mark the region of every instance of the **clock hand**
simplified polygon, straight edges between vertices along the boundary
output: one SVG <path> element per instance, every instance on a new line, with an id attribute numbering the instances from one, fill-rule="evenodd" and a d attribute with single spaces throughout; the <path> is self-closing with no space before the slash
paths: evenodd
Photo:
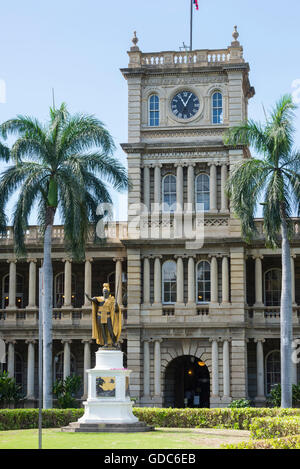
<path id="1" fill-rule="evenodd" d="M 186 107 L 192 95 L 192 93 L 191 93 L 188 99 L 185 104 L 185 108 Z"/>

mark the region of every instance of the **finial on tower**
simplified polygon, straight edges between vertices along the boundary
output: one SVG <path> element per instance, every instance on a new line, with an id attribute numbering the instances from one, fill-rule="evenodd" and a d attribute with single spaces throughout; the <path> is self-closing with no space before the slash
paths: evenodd
<path id="1" fill-rule="evenodd" d="M 234 30 L 232 34 L 233 40 L 234 38 L 233 44 L 237 45 L 239 44 L 238 37 L 239 39 L 239 34 L 237 30 L 237 26 L 234 26 Z"/>
<path id="2" fill-rule="evenodd" d="M 140 49 L 139 48 L 137 45 L 139 40 L 140 39 L 138 39 L 136 31 L 134 31 L 134 35 L 132 39 L 133 47 L 132 45 L 131 50 L 135 51 Z"/>

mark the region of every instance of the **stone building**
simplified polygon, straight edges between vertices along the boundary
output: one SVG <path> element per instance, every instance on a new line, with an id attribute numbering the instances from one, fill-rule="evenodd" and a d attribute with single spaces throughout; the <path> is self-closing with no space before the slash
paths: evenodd
<path id="1" fill-rule="evenodd" d="M 96 345 L 91 339 L 91 309 L 84 296 L 84 291 L 96 296 L 104 282 L 109 282 L 124 310 L 124 324 L 121 341 L 127 366 L 132 370 L 130 389 L 140 406 L 221 407 L 238 398 L 251 398 L 259 405 L 263 404 L 272 386 L 280 381 L 280 321 L 281 251 L 266 249 L 262 232 L 262 220 L 256 219 L 258 234 L 249 246 L 242 240 L 239 221 L 232 214 L 225 190 L 225 183 L 231 168 L 237 161 L 251 156 L 248 148 L 224 146 L 223 137 L 225 130 L 247 118 L 248 100 L 254 96 L 254 90 L 249 81 L 249 69 L 235 28 L 231 45 L 226 49 L 177 52 L 144 53 L 139 49 L 136 35 L 129 53 L 129 66 L 121 71 L 128 84 L 128 143 L 121 145 L 127 156 L 132 186 L 129 193 L 128 210 L 128 223 L 107 224 L 105 243 L 96 243 L 91 239 L 86 245 L 86 263 L 77 263 L 68 256 L 63 247 L 63 227 L 55 226 L 53 233 L 54 296 L 53 301 L 53 372 L 55 380 L 76 373 L 85 377 L 80 397 L 85 398 L 87 390 L 85 369 L 92 367 Z M 38 271 L 43 256 L 42 244 L 37 227 L 30 227 L 25 238 L 29 254 L 26 260 L 15 260 L 12 229 L 0 241 L 0 275 L 2 282 L 0 321 L 0 331 L 7 344 L 7 370 L 22 386 L 27 397 L 26 405 L 35 405 L 37 397 Z M 293 278 L 293 321 L 295 339 L 300 333 L 299 317 L 300 291 L 300 251 L 299 220 L 295 219 L 291 258 Z M 293 382 L 297 383 L 299 372 L 296 363 L 293 367 Z"/>

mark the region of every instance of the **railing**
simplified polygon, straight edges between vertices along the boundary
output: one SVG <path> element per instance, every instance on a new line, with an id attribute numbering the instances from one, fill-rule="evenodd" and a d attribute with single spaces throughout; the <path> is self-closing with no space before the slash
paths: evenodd
<path id="1" fill-rule="evenodd" d="M 173 305 L 167 306 L 168 305 L 163 305 L 162 311 L 162 315 L 165 316 L 174 316 L 175 314 L 175 307 Z"/>
<path id="2" fill-rule="evenodd" d="M 165 66 L 180 66 L 203 65 L 209 65 L 222 64 L 230 62 L 231 58 L 230 48 L 226 49 L 212 50 L 198 50 L 190 52 L 177 52 L 179 51 L 171 52 L 147 53 L 141 54 L 140 65 L 150 67 Z"/>
<path id="3" fill-rule="evenodd" d="M 200 306 L 198 305 L 196 309 L 197 311 L 197 315 L 200 316 L 208 316 L 209 314 L 209 308 L 206 304 L 206 306 Z"/>
<path id="4" fill-rule="evenodd" d="M 128 235 L 127 222 L 109 222 L 105 224 L 104 233 L 105 237 L 109 240 L 117 240 L 126 239 Z M 25 233 L 25 243 L 29 244 L 33 242 L 38 243 L 42 243 L 43 236 L 38 226 L 31 226 Z M 55 244 L 64 242 L 64 227 L 60 225 L 54 225 L 52 232 L 52 240 Z M 8 227 L 5 233 L 0 234 L 0 244 L 13 244 L 14 236 L 12 227 Z M 91 228 L 88 235 L 88 243 L 94 243 L 95 230 Z"/>
<path id="5" fill-rule="evenodd" d="M 292 221 L 293 227 L 293 231 L 294 237 L 299 237 L 300 235 L 300 219 L 298 218 L 293 218 Z M 258 232 L 259 237 L 265 238 L 264 237 L 263 226 L 264 220 L 262 219 L 256 219 L 255 221 L 255 225 Z"/>
<path id="6" fill-rule="evenodd" d="M 252 306 L 254 307 L 247 307 L 246 310 L 248 314 L 248 318 L 253 319 L 263 318 L 268 319 L 280 319 L 280 306 L 266 306 L 256 307 Z M 294 305 L 293 310 L 294 317 L 296 316 L 299 320 L 300 318 L 300 306 L 295 306 Z"/>

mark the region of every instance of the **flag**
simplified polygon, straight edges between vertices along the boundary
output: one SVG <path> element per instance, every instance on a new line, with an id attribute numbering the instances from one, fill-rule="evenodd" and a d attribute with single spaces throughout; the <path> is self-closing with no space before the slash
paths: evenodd
<path id="1" fill-rule="evenodd" d="M 194 0 L 193 2 L 196 7 L 196 10 L 199 10 L 198 0 Z"/>

